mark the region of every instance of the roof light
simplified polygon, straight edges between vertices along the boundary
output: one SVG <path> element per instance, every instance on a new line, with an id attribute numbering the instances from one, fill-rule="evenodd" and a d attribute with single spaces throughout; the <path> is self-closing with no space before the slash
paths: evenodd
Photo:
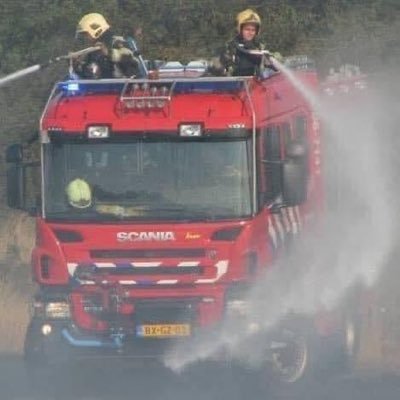
<path id="1" fill-rule="evenodd" d="M 79 91 L 79 84 L 75 82 L 73 83 L 68 83 L 66 88 L 68 92 L 74 92 Z"/>
<path id="2" fill-rule="evenodd" d="M 107 126 L 91 126 L 89 127 L 88 128 L 88 138 L 91 139 L 99 139 L 108 138 L 109 136 L 109 127 Z"/>
<path id="3" fill-rule="evenodd" d="M 202 125 L 200 124 L 181 124 L 179 127 L 179 132 L 180 136 L 187 137 L 198 137 L 202 136 Z"/>

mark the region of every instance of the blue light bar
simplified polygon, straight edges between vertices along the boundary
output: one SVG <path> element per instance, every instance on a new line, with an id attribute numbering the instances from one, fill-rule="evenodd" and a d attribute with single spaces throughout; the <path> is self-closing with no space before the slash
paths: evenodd
<path id="1" fill-rule="evenodd" d="M 193 79 L 176 79 L 172 79 L 148 81 L 137 80 L 138 83 L 146 82 L 147 84 L 166 85 L 173 88 L 171 93 L 222 93 L 237 92 L 243 89 L 244 85 L 244 81 L 238 79 L 226 80 L 200 79 Z M 127 82 L 132 85 L 136 81 L 119 80 L 117 79 L 113 80 L 96 80 L 64 81 L 57 84 L 59 90 L 67 94 L 73 95 L 77 94 L 82 95 L 108 94 L 113 93 L 120 94 L 127 86 Z"/>
<path id="2" fill-rule="evenodd" d="M 72 91 L 74 92 L 79 91 L 79 84 L 77 83 L 68 83 L 66 89 L 66 90 L 70 92 Z"/>
<path id="3" fill-rule="evenodd" d="M 124 82 L 104 82 L 94 80 L 92 81 L 71 81 L 58 82 L 58 89 L 67 94 L 78 94 L 82 95 L 95 94 L 120 93 L 124 85 Z"/>

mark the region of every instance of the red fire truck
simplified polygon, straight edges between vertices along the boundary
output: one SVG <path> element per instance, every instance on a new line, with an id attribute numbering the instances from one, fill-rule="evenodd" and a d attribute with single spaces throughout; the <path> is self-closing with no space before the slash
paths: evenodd
<path id="1" fill-rule="evenodd" d="M 200 332 L 217 328 L 226 315 L 234 313 L 245 300 L 243 294 L 249 285 L 271 269 L 276 258 L 288 251 L 290 243 L 317 219 L 322 207 L 322 193 L 319 125 L 308 103 L 283 74 L 275 73 L 266 78 L 248 77 L 189 77 L 119 80 L 74 80 L 57 83 L 50 96 L 40 121 L 41 173 L 40 205 L 37 209 L 37 239 L 32 258 L 33 275 L 39 289 L 34 301 L 34 313 L 26 334 L 25 357 L 28 367 L 37 368 L 80 356 L 160 357 L 170 344 L 182 340 L 189 341 Z M 7 149 L 8 175 L 8 202 L 11 207 L 27 209 L 26 165 L 21 145 L 15 144 Z M 310 349 L 287 345 L 271 351 L 281 354 L 278 366 L 282 379 L 290 382 L 300 379 L 307 370 Z M 310 68 L 298 68 L 295 75 L 308 87 L 318 90 L 317 72 Z M 328 330 L 320 329 L 319 334 L 329 335 Z M 280 357 L 267 357 L 269 362 Z"/>

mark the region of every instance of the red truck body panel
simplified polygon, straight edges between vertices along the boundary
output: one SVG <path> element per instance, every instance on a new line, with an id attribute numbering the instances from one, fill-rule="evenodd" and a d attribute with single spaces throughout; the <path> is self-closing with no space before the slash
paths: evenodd
<path id="1" fill-rule="evenodd" d="M 45 208 L 37 221 L 37 244 L 33 252 L 32 261 L 34 278 L 43 290 L 59 288 L 67 291 L 71 304 L 71 317 L 74 325 L 88 334 L 109 332 L 115 325 L 128 334 L 135 334 L 135 313 L 141 301 L 183 301 L 195 299 L 193 327 L 209 327 L 219 323 L 223 317 L 228 290 L 237 284 L 253 282 L 272 265 L 275 259 L 286 250 L 287 238 L 293 239 L 309 224 L 315 221 L 322 208 L 322 198 L 319 124 L 308 103 L 283 75 L 279 73 L 267 79 L 239 78 L 158 81 L 70 82 L 58 84 L 49 100 L 41 121 L 41 134 L 44 147 L 59 137 L 60 141 L 85 136 L 89 126 L 108 126 L 111 134 L 131 140 L 154 135 L 177 135 L 181 123 L 200 123 L 205 137 L 229 136 L 244 130 L 253 146 L 255 160 L 252 169 L 255 174 L 251 182 L 258 194 L 263 181 L 263 134 L 270 128 L 277 128 L 281 139 L 281 157 L 285 158 L 285 143 L 303 134 L 308 150 L 307 166 L 309 171 L 307 200 L 302 204 L 274 209 L 272 202 L 263 204 L 253 197 L 253 213 L 244 217 L 218 220 L 188 221 L 178 219 L 142 221 L 71 221 L 48 218 Z M 152 84 L 160 91 L 165 84 L 169 94 L 159 97 L 160 107 L 145 106 L 146 101 L 153 101 L 147 93 Z M 297 76 L 307 85 L 317 92 L 318 83 L 315 71 L 298 71 Z M 103 318 L 87 305 L 89 300 L 93 303 L 118 318 Z M 49 170 L 43 174 L 44 182 L 53 171 Z M 298 127 L 298 121 L 303 121 L 303 131 Z M 71 91 L 68 85 L 75 85 Z"/>

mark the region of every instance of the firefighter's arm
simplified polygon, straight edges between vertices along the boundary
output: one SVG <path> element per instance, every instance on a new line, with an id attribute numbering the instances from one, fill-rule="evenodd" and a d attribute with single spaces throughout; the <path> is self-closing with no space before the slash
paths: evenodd
<path id="1" fill-rule="evenodd" d="M 120 68 L 122 72 L 126 77 L 130 77 L 137 76 L 139 72 L 139 61 L 134 55 L 132 51 L 126 47 L 119 47 L 113 50 L 113 62 L 117 63 Z"/>
<path id="2" fill-rule="evenodd" d="M 78 56 L 80 57 L 75 57 L 70 59 L 70 66 L 72 66 L 72 69 L 74 73 L 78 75 L 80 78 L 84 77 L 84 72 L 88 62 L 86 56 Z"/>
<path id="3" fill-rule="evenodd" d="M 226 74 L 231 74 L 235 62 L 236 52 L 236 47 L 232 42 L 228 42 L 225 47 L 221 53 L 219 59 L 220 63 L 224 69 Z"/>
<path id="4" fill-rule="evenodd" d="M 108 50 L 104 44 L 99 42 L 92 47 L 75 52 L 70 52 L 67 57 L 73 70 L 78 76 L 82 77 L 86 77 L 86 69 L 90 61 L 89 61 L 92 54 L 99 52 L 103 54 L 108 54 Z"/>
<path id="5" fill-rule="evenodd" d="M 264 58 L 264 66 L 272 70 L 273 71 L 277 72 L 278 70 L 277 66 L 274 64 L 274 60 L 276 60 L 279 62 L 283 62 L 283 58 L 281 54 L 278 52 L 272 52 L 268 51 L 268 56 Z"/>
<path id="6" fill-rule="evenodd" d="M 109 50 L 106 45 L 102 42 L 96 42 L 94 46 L 99 48 L 99 50 L 103 55 L 108 56 L 109 54 Z"/>
<path id="7" fill-rule="evenodd" d="M 207 73 L 210 75 L 215 76 L 222 76 L 226 75 L 226 71 L 224 66 L 222 65 L 220 60 L 219 57 L 213 57 L 210 61 L 207 69 Z"/>

